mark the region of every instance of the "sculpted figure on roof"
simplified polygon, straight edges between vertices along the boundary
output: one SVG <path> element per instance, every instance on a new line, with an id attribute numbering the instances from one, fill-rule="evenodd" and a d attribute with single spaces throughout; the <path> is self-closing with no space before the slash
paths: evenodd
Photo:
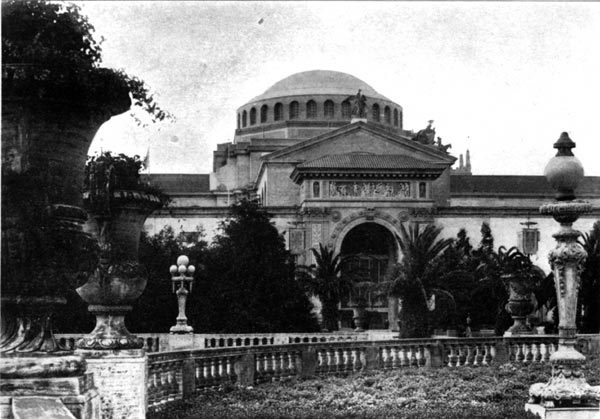
<path id="1" fill-rule="evenodd" d="M 420 130 L 413 138 L 413 140 L 418 142 L 422 144 L 432 145 L 436 142 L 434 140 L 435 138 L 435 132 L 436 134 L 435 128 L 432 127 L 434 121 L 429 119 L 428 126 L 424 129 Z"/>
<path id="2" fill-rule="evenodd" d="M 358 118 L 366 118 L 366 98 L 364 94 L 363 95 L 360 88 L 356 95 L 349 98 L 353 103 L 352 110 L 352 116 Z"/>

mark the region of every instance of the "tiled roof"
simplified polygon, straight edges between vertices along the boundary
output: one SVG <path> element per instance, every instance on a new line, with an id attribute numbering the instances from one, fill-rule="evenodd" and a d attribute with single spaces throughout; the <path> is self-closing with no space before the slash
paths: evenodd
<path id="1" fill-rule="evenodd" d="M 544 176 L 521 176 L 487 175 L 451 175 L 451 195 L 468 194 L 482 194 L 533 195 L 554 196 L 555 191 L 548 183 Z M 600 196 L 600 177 L 585 177 L 576 191 L 576 195 L 595 195 Z"/>
<path id="2" fill-rule="evenodd" d="M 332 155 L 323 157 L 318 159 L 303 163 L 297 166 L 298 169 L 352 169 L 393 170 L 424 169 L 444 169 L 445 163 L 438 163 L 421 160 L 405 155 L 378 155 L 367 153 L 347 153 L 349 154 Z"/>
<path id="3" fill-rule="evenodd" d="M 142 181 L 148 181 L 149 179 L 150 184 L 159 188 L 168 195 L 207 192 L 210 190 L 208 174 L 153 174 L 147 175 L 142 175 Z"/>

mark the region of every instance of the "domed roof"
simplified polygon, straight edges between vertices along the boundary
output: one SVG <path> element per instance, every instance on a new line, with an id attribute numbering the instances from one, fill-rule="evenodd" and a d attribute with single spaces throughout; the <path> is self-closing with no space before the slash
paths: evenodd
<path id="1" fill-rule="evenodd" d="M 369 98 L 376 98 L 392 102 L 388 98 L 378 93 L 369 85 L 363 81 L 349 74 L 335 71 L 319 70 L 313 70 L 297 73 L 289 76 L 276 83 L 268 89 L 262 94 L 252 99 L 249 103 L 263 100 L 289 96 L 308 95 L 313 95 L 317 94 L 326 95 L 355 95 L 360 88 L 363 94 Z"/>

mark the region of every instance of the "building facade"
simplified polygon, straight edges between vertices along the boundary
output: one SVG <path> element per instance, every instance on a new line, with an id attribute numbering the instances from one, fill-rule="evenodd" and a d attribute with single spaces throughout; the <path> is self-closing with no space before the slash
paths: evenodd
<path id="1" fill-rule="evenodd" d="M 543 176 L 472 176 L 470 156 L 460 156 L 456 169 L 457 158 L 449 154 L 431 125 L 417 133 L 403 129 L 403 107 L 382 95 L 364 82 L 346 73 L 316 70 L 294 74 L 282 80 L 238 109 L 234 141 L 218 145 L 213 156 L 213 172 L 209 174 L 150 174 L 152 183 L 162 188 L 172 199 L 170 206 L 152 215 L 144 226 L 151 235 L 168 225 L 192 238 L 201 227 L 209 240 L 217 231 L 219 222 L 227 216 L 229 205 L 247 194 L 255 195 L 274 217 L 275 226 L 285 235 L 288 246 L 300 264 L 312 264 L 311 248 L 324 244 L 343 255 L 355 255 L 374 281 L 382 281 L 401 255 L 395 239 L 400 224 L 406 222 L 435 223 L 443 227 L 443 236 L 453 237 L 464 227 L 473 241 L 479 240 L 482 222 L 489 223 L 497 246 L 523 246 L 523 236 L 535 247 L 534 261 L 548 271 L 546 255 L 554 245 L 552 235 L 558 227 L 551 218 L 539 216 L 538 207 L 554 199 L 554 193 Z M 397 320 L 397 303 L 374 297 L 370 303 L 372 327 L 381 328 L 395 325 Z M 592 202 L 597 209 L 600 202 L 600 177 L 586 177 L 577 192 L 578 197 Z M 594 221 L 600 218 L 600 211 L 596 209 L 577 222 L 576 227 L 583 231 L 590 230 Z M 360 117 L 356 117 L 356 95 L 359 90 L 366 99 Z M 351 310 L 345 310 L 343 326 L 350 326 Z M 525 222 L 536 226 L 535 234 L 527 234 Z"/>

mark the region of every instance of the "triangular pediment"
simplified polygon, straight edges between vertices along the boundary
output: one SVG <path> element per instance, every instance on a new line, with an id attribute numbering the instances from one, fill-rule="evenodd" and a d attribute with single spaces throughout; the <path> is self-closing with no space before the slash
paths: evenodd
<path id="1" fill-rule="evenodd" d="M 417 160 L 443 164 L 449 167 L 457 159 L 435 146 L 421 144 L 408 138 L 382 130 L 371 124 L 362 122 L 357 122 L 340 128 L 267 155 L 263 157 L 264 163 L 275 162 L 302 163 L 316 160 L 327 156 L 331 156 L 356 153 L 367 153 L 373 155 L 385 155 L 406 156 Z"/>

